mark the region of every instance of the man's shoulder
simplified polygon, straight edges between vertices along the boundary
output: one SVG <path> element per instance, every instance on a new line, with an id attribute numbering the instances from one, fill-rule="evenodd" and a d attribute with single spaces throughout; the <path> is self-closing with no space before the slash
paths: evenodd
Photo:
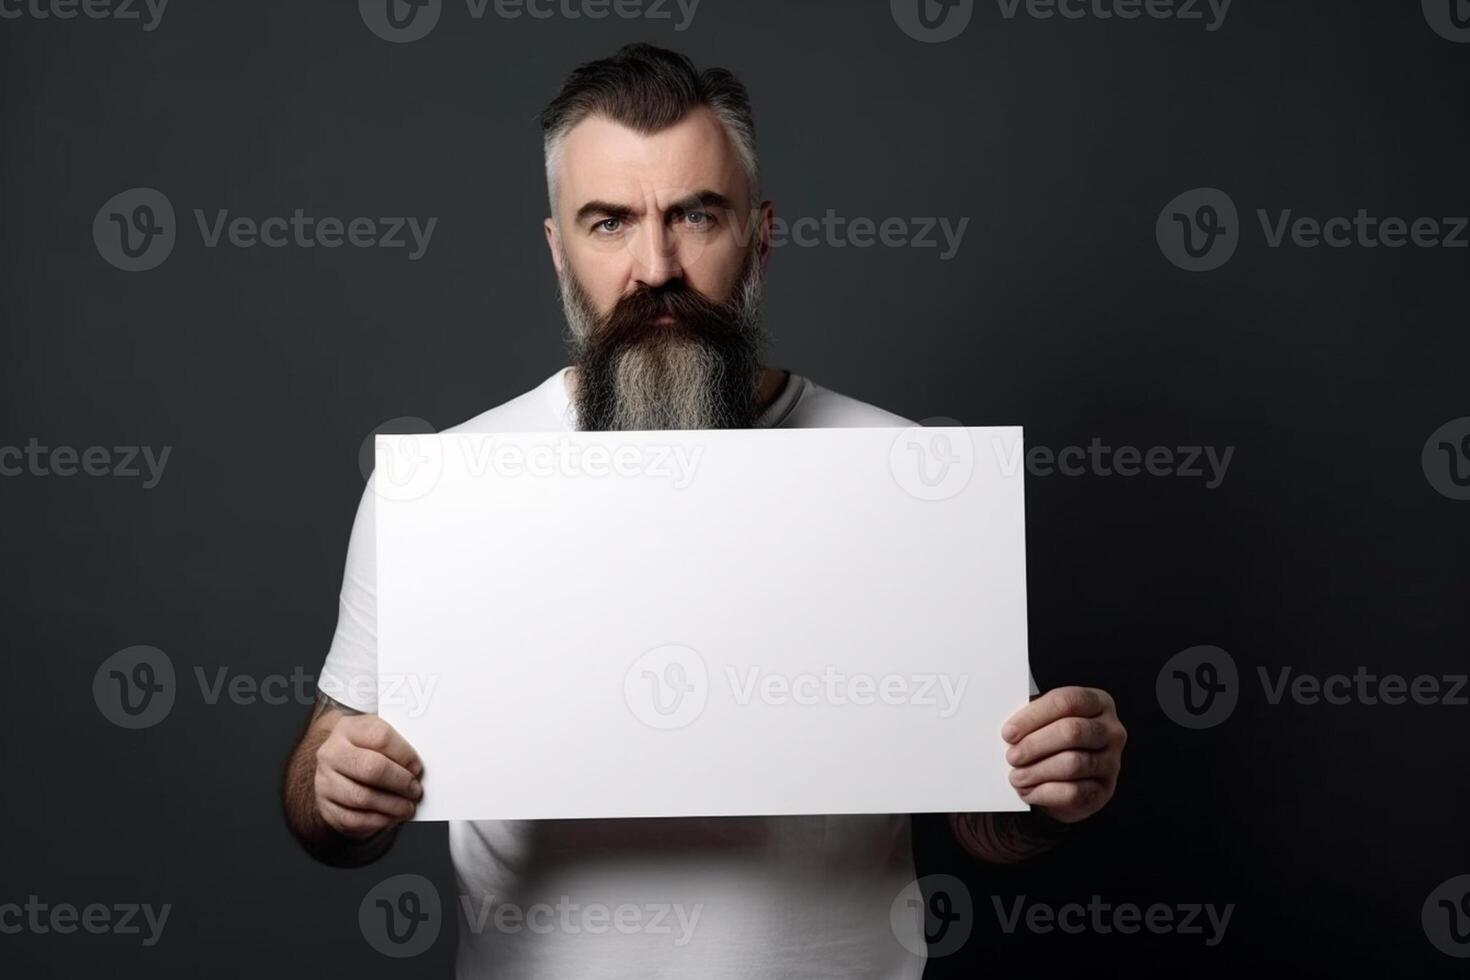
<path id="1" fill-rule="evenodd" d="M 512 432 L 564 431 L 570 428 L 568 412 L 570 401 L 566 393 L 564 378 L 566 368 L 562 368 L 534 387 L 511 399 L 444 430 L 448 433 Z"/>
<path id="2" fill-rule="evenodd" d="M 905 427 L 915 424 L 909 419 L 869 403 L 820 385 L 808 378 L 802 378 L 803 392 L 788 415 L 777 424 L 782 427 L 799 428 L 851 427 Z"/>

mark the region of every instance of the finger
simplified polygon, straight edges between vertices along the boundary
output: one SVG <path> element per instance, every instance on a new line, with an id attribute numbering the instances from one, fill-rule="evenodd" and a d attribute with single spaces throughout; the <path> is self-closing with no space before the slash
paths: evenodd
<path id="1" fill-rule="evenodd" d="M 1110 746 L 1113 730 L 1108 721 L 1102 718 L 1067 717 L 1053 722 L 1023 738 L 1020 742 L 1007 749 L 1006 759 L 1013 767 L 1030 765 L 1059 752 L 1073 749 L 1088 750 L 1099 750 Z"/>
<path id="2" fill-rule="evenodd" d="M 1009 777 L 1011 784 L 1019 788 L 1036 786 L 1051 781 L 1074 781 L 1088 779 L 1106 779 L 1107 757 L 1101 753 L 1076 751 L 1065 751 L 1048 757 L 1031 766 L 1011 770 Z"/>
<path id="3" fill-rule="evenodd" d="M 367 838 L 395 823 L 393 819 L 382 814 L 350 810 L 328 800 L 322 799 L 318 801 L 318 809 L 324 821 L 331 827 L 344 835 L 359 839 Z"/>
<path id="4" fill-rule="evenodd" d="M 1011 716 L 1002 728 L 1001 737 L 1008 742 L 1015 743 L 1031 732 L 1064 717 L 1094 717 L 1111 708 L 1112 698 L 1100 689 L 1072 686 L 1053 689 L 1034 700 Z"/>
<path id="5" fill-rule="evenodd" d="M 347 741 L 361 748 L 370 749 L 383 754 L 417 776 L 422 775 L 422 764 L 416 752 L 392 726 L 377 716 L 363 715 L 346 719 L 338 725 Z"/>
<path id="6" fill-rule="evenodd" d="M 1079 780 L 1081 781 L 1048 782 L 1018 791 L 1022 800 L 1031 805 L 1064 811 L 1079 811 L 1088 812 L 1103 800 L 1107 791 L 1104 782 L 1097 780 Z"/>
<path id="7" fill-rule="evenodd" d="M 319 796 L 350 810 L 380 813 L 398 820 L 407 820 L 413 816 L 415 805 L 413 801 L 395 793 L 387 792 L 357 782 L 338 772 L 327 771 L 320 774 L 317 786 Z"/>
<path id="8" fill-rule="evenodd" d="M 417 799 L 421 794 L 421 786 L 411 772 L 381 753 L 370 749 L 360 748 L 348 743 L 328 741 L 318 759 L 320 765 L 370 787 L 387 790 L 411 799 Z"/>

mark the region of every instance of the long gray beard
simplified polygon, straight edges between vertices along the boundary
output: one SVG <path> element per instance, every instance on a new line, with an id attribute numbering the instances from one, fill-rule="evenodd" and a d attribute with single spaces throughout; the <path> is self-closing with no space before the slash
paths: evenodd
<path id="1" fill-rule="evenodd" d="M 752 428 L 758 414 L 754 396 L 766 339 L 761 323 L 763 279 L 752 254 L 731 299 L 722 305 L 729 317 L 718 341 L 686 332 L 649 342 L 627 344 L 604 356 L 597 355 L 595 341 L 605 324 L 569 271 L 558 275 L 561 299 L 568 326 L 571 353 L 578 370 L 578 428 L 624 430 Z"/>

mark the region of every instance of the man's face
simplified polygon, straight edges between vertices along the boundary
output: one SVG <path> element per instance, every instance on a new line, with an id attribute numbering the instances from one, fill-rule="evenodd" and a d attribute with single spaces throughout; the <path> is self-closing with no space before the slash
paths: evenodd
<path id="1" fill-rule="evenodd" d="M 577 370 L 578 414 L 582 428 L 708 428 L 752 425 L 754 389 L 760 343 L 759 299 L 768 253 L 771 206 L 752 206 L 746 175 L 721 125 L 709 110 L 698 109 L 662 133 L 644 135 L 598 116 L 586 119 L 567 134 L 559 161 L 555 213 L 545 226 L 561 286 Z"/>

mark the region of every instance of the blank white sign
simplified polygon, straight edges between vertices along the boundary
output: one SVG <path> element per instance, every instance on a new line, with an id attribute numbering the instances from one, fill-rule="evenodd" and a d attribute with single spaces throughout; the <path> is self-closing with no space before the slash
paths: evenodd
<path id="1" fill-rule="evenodd" d="M 1000 725 L 1028 700 L 1022 441 L 1020 428 L 881 428 L 379 436 L 376 477 L 380 713 L 416 747 L 426 766 L 419 820 L 588 818 L 1025 810 L 1008 781 Z"/>

